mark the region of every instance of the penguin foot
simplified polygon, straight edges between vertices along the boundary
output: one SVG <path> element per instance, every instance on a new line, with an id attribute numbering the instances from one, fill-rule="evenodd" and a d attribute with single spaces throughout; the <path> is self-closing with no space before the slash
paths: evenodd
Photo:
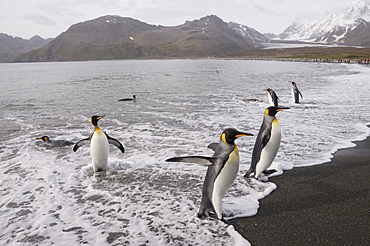
<path id="1" fill-rule="evenodd" d="M 259 181 L 265 182 L 268 181 L 268 176 L 261 176 L 257 178 L 255 178 Z"/>
<path id="2" fill-rule="evenodd" d="M 254 177 L 254 174 L 253 172 L 249 173 L 248 171 L 244 176 L 244 178 L 247 178 Z M 250 175 L 252 175 L 253 173 L 253 176 Z"/>
<path id="3" fill-rule="evenodd" d="M 95 170 L 94 168 L 94 172 L 97 173 L 101 172 L 105 172 L 107 170 L 101 169 L 97 169 Z"/>
<path id="4" fill-rule="evenodd" d="M 262 172 L 263 174 L 268 175 L 272 174 L 278 171 L 275 169 L 269 169 L 271 170 L 266 170 Z"/>
<path id="5" fill-rule="evenodd" d="M 198 212 L 197 215 L 198 218 L 202 219 L 209 218 L 218 219 L 218 217 L 216 213 L 214 212 L 216 211 L 211 210 L 207 210 L 203 212 Z"/>

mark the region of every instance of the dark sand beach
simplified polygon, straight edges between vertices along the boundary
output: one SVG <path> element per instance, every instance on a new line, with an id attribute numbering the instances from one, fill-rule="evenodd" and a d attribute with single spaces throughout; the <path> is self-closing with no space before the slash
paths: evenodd
<path id="1" fill-rule="evenodd" d="M 234 219 L 228 222 L 254 246 L 297 245 L 302 246 L 311 245 L 352 245 L 361 246 L 370 245 L 370 137 L 363 141 L 355 142 L 356 147 L 338 150 L 330 162 L 315 166 L 295 168 L 287 171 L 282 175 L 269 178 L 271 182 L 277 184 L 278 188 L 265 198 L 260 200 L 260 207 L 257 214 L 251 217 Z"/>

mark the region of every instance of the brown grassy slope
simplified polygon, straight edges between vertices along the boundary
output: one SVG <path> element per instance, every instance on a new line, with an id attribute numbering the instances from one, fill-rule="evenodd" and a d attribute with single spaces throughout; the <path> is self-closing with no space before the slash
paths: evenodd
<path id="1" fill-rule="evenodd" d="M 343 47 L 301 47 L 297 48 L 284 48 L 274 49 L 252 50 L 229 54 L 221 57 L 227 58 L 244 59 L 268 59 L 281 58 L 314 59 L 370 59 L 370 48 Z"/>

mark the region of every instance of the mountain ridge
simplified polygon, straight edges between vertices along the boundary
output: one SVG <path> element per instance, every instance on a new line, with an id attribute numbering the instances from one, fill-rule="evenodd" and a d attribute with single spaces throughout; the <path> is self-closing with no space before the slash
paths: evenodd
<path id="1" fill-rule="evenodd" d="M 302 17 L 298 18 L 279 35 L 277 36 L 283 40 L 321 40 L 322 43 L 324 39 L 325 40 L 331 40 L 327 38 L 323 38 L 324 35 L 328 36 L 328 32 L 332 32 L 335 36 L 333 29 L 337 28 L 338 29 L 348 28 L 350 24 L 352 29 L 356 29 L 354 23 L 360 18 L 366 21 L 370 20 L 370 0 L 359 0 L 350 4 L 349 4 L 344 8 L 334 12 L 328 13 L 320 19 L 315 21 L 302 19 Z M 340 32 L 344 32 L 341 29 Z"/>
<path id="2" fill-rule="evenodd" d="M 131 18 L 114 15 L 107 15 L 95 19 L 82 22 L 73 25 L 45 46 L 22 55 L 18 56 L 15 60 L 17 62 L 30 62 L 91 60 L 112 59 L 180 58 L 193 58 L 214 56 L 219 54 L 237 52 L 245 50 L 256 49 L 255 42 L 239 33 L 220 18 L 214 15 L 210 15 L 191 21 L 187 21 L 183 24 L 178 26 L 170 27 L 152 25 Z M 253 29 L 255 34 L 250 36 L 256 36 L 258 32 Z M 246 31 L 250 29 L 244 28 Z"/>
<path id="3" fill-rule="evenodd" d="M 4 33 L 0 33 L 0 61 L 3 62 L 10 62 L 14 60 L 17 56 L 21 54 L 41 47 L 45 45 L 51 41 L 53 39 L 44 39 L 37 35 L 36 35 L 29 39 L 25 39 L 18 37 L 14 37 L 10 35 Z"/>
<path id="4" fill-rule="evenodd" d="M 176 26 L 165 26 L 149 24 L 130 17 L 123 17 L 116 15 L 107 15 L 74 24 L 45 45 L 41 45 L 43 38 L 35 36 L 29 43 L 39 43 L 39 47 L 19 50 L 4 58 L 3 54 L 9 54 L 9 50 L 5 52 L 0 51 L 0 62 L 30 62 L 63 61 L 129 59 L 200 58 L 217 57 L 249 50 L 263 49 L 267 42 L 276 43 L 281 42 L 285 44 L 291 43 L 305 45 L 308 41 L 310 45 L 319 44 L 332 44 L 369 47 L 370 43 L 370 23 L 364 19 L 354 17 L 363 16 L 370 16 L 369 0 L 360 0 L 353 6 L 345 11 L 329 13 L 324 22 L 302 22 L 294 21 L 279 37 L 272 33 L 262 34 L 251 27 L 233 22 L 226 23 L 216 15 L 209 15 L 191 21 L 187 20 L 183 24 Z M 18 38 L 13 38 L 15 44 Z M 2 44 L 0 35 L 0 49 Z"/>

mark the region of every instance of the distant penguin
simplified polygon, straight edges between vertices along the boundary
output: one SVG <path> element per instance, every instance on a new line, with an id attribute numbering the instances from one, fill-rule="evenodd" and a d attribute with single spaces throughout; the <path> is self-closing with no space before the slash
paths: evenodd
<path id="1" fill-rule="evenodd" d="M 38 144 L 38 146 L 41 146 L 49 148 L 60 147 L 73 145 L 74 143 L 70 141 L 66 140 L 49 140 L 51 139 L 47 136 L 43 136 L 39 138 L 36 138 L 36 140 L 43 140 L 43 142 L 42 144 Z"/>
<path id="2" fill-rule="evenodd" d="M 255 178 L 258 179 L 262 172 L 267 175 L 277 171 L 275 170 L 267 170 L 272 163 L 276 155 L 280 145 L 281 139 L 281 128 L 278 120 L 275 116 L 277 112 L 290 108 L 276 107 L 268 107 L 264 113 L 264 118 L 257 136 L 254 147 L 252 155 L 251 165 L 244 177 L 249 177 L 253 173 Z"/>
<path id="3" fill-rule="evenodd" d="M 278 107 L 278 101 L 280 100 L 274 91 L 270 88 L 267 89 L 263 91 L 267 91 L 268 93 L 268 95 L 269 105 L 272 106 Z"/>
<path id="4" fill-rule="evenodd" d="M 229 128 L 224 130 L 221 135 L 219 143 L 211 143 L 208 147 L 215 151 L 213 157 L 195 156 L 176 157 L 165 160 L 168 162 L 179 162 L 196 163 L 208 167 L 203 186 L 201 204 L 197 215 L 201 218 L 205 216 L 209 216 L 216 215 L 218 219 L 222 219 L 222 200 L 228 190 L 235 179 L 239 168 L 239 157 L 238 148 L 234 141 L 239 137 L 246 136 L 254 136 L 249 133 L 239 132 L 237 129 Z"/>
<path id="5" fill-rule="evenodd" d="M 253 99 L 241 99 L 242 101 L 247 102 L 253 103 L 254 102 L 260 102 L 260 100 L 259 99 L 255 99 L 251 98 Z"/>
<path id="6" fill-rule="evenodd" d="M 297 86 L 296 82 L 288 81 L 291 83 L 292 83 L 291 93 L 292 95 L 292 101 L 295 103 L 300 103 L 299 101 L 299 97 L 300 95 L 302 99 L 303 97 Z"/>
<path id="7" fill-rule="evenodd" d="M 132 98 L 127 98 L 119 99 L 119 101 L 136 101 L 136 95 L 133 95 Z"/>
<path id="8" fill-rule="evenodd" d="M 108 161 L 109 148 L 109 144 L 112 144 L 121 150 L 122 153 L 124 153 L 124 148 L 120 142 L 116 139 L 112 138 L 99 128 L 98 121 L 105 116 L 91 116 L 90 122 L 94 127 L 94 131 L 89 138 L 83 139 L 77 142 L 73 148 L 73 151 L 76 152 L 86 141 L 90 143 L 90 150 L 92 158 L 92 162 L 93 168 L 95 172 L 101 171 L 105 171 L 107 169 Z"/>

